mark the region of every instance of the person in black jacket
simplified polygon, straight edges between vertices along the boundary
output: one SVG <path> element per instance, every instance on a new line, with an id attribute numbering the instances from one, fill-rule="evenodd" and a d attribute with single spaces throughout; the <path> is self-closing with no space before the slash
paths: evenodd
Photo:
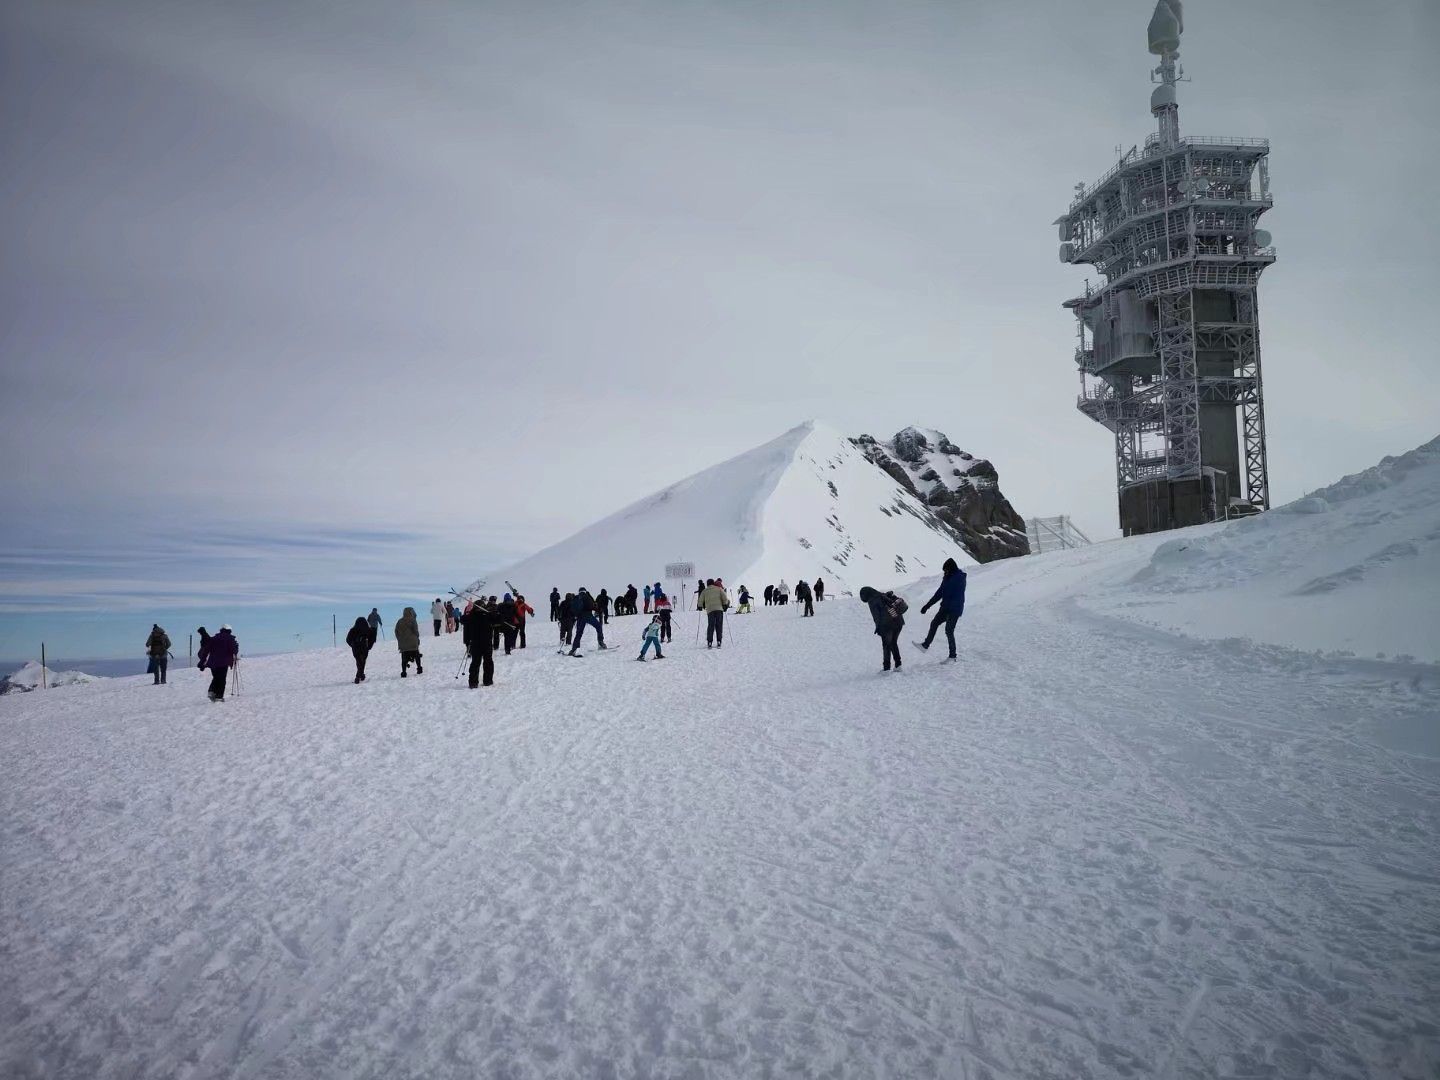
<path id="1" fill-rule="evenodd" d="M 569 655 L 577 657 L 585 626 L 594 626 L 598 641 L 598 649 L 607 650 L 602 624 L 595 616 L 595 603 L 587 589 L 581 586 L 572 603 L 572 607 L 575 617 L 575 626 L 572 646 Z"/>
<path id="2" fill-rule="evenodd" d="M 469 687 L 473 689 L 479 687 L 483 674 L 483 686 L 493 686 L 494 668 L 494 643 L 495 619 L 493 611 L 482 598 L 478 598 L 462 617 L 463 641 L 470 659 L 469 668 Z"/>
<path id="3" fill-rule="evenodd" d="M 602 588 L 594 600 L 596 614 L 602 624 L 608 624 L 610 618 L 611 604 L 611 599 L 606 589 Z"/>
<path id="4" fill-rule="evenodd" d="M 351 648 L 356 667 L 354 683 L 358 684 L 366 680 L 365 669 L 368 654 L 376 642 L 378 626 L 370 624 L 365 617 L 359 617 L 347 633 L 346 644 Z"/>
<path id="5" fill-rule="evenodd" d="M 824 598 L 824 585 L 823 578 L 817 578 L 813 588 L 815 599 L 819 602 L 823 602 Z"/>
<path id="6" fill-rule="evenodd" d="M 810 617 L 814 616 L 813 597 L 809 584 L 802 579 L 796 584 L 795 593 L 797 603 L 803 603 L 804 607 L 801 617 Z"/>
<path id="7" fill-rule="evenodd" d="M 921 609 L 923 615 L 932 605 L 939 604 L 939 610 L 934 618 L 924 641 L 914 643 L 923 650 L 928 650 L 934 639 L 940 625 L 944 623 L 949 650 L 949 660 L 957 659 L 955 636 L 955 627 L 964 610 L 966 576 L 952 557 L 943 563 L 943 578 L 935 593 Z"/>
<path id="8" fill-rule="evenodd" d="M 555 622 L 561 621 L 561 595 L 557 587 L 552 587 L 552 591 L 549 595 L 550 609 L 550 621 Z"/>
<path id="9" fill-rule="evenodd" d="M 898 639 L 904 625 L 904 615 L 908 608 L 906 602 L 892 592 L 882 593 L 867 586 L 860 589 L 859 598 L 869 607 L 875 627 L 875 633 L 882 639 L 883 670 L 889 671 L 893 660 L 895 670 L 901 670 L 901 659 L 898 648 Z"/>
<path id="10" fill-rule="evenodd" d="M 576 618 L 576 613 L 574 603 L 575 599 L 574 594 L 566 593 L 561 602 L 558 614 L 560 641 L 562 645 L 570 645 Z"/>
<path id="11" fill-rule="evenodd" d="M 505 655 L 510 655 L 516 643 L 518 631 L 517 623 L 518 613 L 517 605 L 511 594 L 507 592 L 496 610 L 497 627 L 503 639 Z"/>

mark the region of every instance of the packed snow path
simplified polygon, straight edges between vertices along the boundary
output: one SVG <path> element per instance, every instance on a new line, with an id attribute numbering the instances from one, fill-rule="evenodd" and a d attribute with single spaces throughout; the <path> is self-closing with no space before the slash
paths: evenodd
<path id="1" fill-rule="evenodd" d="M 925 622 L 912 611 L 902 675 L 880 675 L 878 643 L 858 602 L 831 598 L 805 621 L 794 606 L 735 619 L 724 651 L 696 650 L 692 615 L 681 615 L 665 662 L 634 663 L 642 619 L 612 620 L 613 653 L 561 659 L 542 619 L 525 653 L 497 660 L 497 687 L 471 692 L 454 679 L 459 636 L 426 643 L 426 674 L 400 681 L 392 643 L 381 642 L 366 686 L 352 686 L 345 649 L 247 662 L 240 699 L 208 705 L 198 673 L 172 669 L 169 688 L 135 679 L 0 700 L 0 1074 L 19 1077 L 1222 1077 L 1434 1077 L 1440 1065 L 1439 685 L 1431 667 L 1335 661 L 1239 643 L 1197 644 L 1090 613 L 1086 593 L 1143 565 L 1149 540 L 1017 561 L 974 572 L 957 665 L 909 646 Z"/>

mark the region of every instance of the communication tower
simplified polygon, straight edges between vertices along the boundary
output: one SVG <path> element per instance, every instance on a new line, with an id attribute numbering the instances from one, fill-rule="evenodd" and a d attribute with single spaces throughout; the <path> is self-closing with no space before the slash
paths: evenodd
<path id="1" fill-rule="evenodd" d="M 1181 0 L 1159 0 L 1149 25 L 1149 50 L 1160 58 L 1150 105 L 1159 127 L 1092 185 L 1080 185 L 1068 211 L 1058 219 L 1061 262 L 1095 265 L 1104 282 L 1064 303 L 1078 318 L 1079 410 L 1114 433 L 1120 525 L 1126 535 L 1159 531 L 1265 510 L 1269 505 L 1257 297 L 1258 276 L 1276 259 L 1269 234 L 1257 224 L 1270 205 L 1267 139 L 1180 135 L 1176 86 L 1183 77 L 1178 51 L 1182 28 Z"/>

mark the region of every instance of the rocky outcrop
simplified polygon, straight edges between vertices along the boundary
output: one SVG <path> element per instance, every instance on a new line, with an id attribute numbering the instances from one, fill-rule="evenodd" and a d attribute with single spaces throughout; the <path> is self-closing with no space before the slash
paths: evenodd
<path id="1" fill-rule="evenodd" d="M 950 528 L 969 554 L 979 562 L 1030 554 L 1025 523 L 1000 490 L 997 470 L 989 461 L 962 450 L 939 431 L 907 427 L 886 443 L 866 434 L 850 440 L 867 458 L 928 506 Z"/>

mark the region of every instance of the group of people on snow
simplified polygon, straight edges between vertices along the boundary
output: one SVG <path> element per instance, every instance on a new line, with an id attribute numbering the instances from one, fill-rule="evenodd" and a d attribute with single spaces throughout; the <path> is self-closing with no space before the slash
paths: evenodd
<path id="1" fill-rule="evenodd" d="M 645 661 L 652 648 L 656 659 L 664 659 L 663 645 L 672 641 L 674 606 L 659 581 L 638 591 L 632 584 L 612 600 L 604 588 L 595 596 L 585 587 L 562 595 L 557 586 L 550 591 L 550 621 L 557 623 L 562 654 L 578 657 L 586 629 L 592 628 L 599 650 L 608 650 L 604 629 L 612 609 L 617 616 L 640 614 L 639 603 L 650 619 L 642 629 L 639 661 Z M 431 605 L 432 636 L 459 631 L 463 634 L 471 688 L 493 685 L 495 653 L 526 648 L 526 621 L 535 611 L 517 591 L 497 596 L 471 596 L 448 601 L 437 597 Z M 924 640 L 913 644 L 927 651 L 943 625 L 951 661 L 956 658 L 955 628 L 964 611 L 966 576 L 953 558 L 945 560 L 942 580 L 931 598 L 921 608 L 922 614 L 939 606 Z M 859 599 L 867 605 L 882 646 L 882 671 L 899 670 L 903 664 L 898 645 L 909 604 L 894 592 L 866 587 L 859 589 Z M 230 672 L 238 665 L 239 645 L 228 623 L 212 636 L 201 626 L 198 666 L 211 672 L 209 700 L 223 701 Z M 697 584 L 696 609 L 704 614 L 706 649 L 724 648 L 725 616 L 732 604 L 722 578 L 707 578 Z M 374 606 L 367 616 L 357 617 L 345 638 L 355 663 L 354 683 L 365 682 L 367 661 L 383 631 L 383 619 Z M 412 664 L 417 675 L 423 674 L 420 625 L 415 607 L 405 607 L 392 632 L 401 660 L 401 678 L 407 678 Z M 172 641 L 157 623 L 145 643 L 155 684 L 165 684 Z M 803 606 L 802 617 L 814 617 L 814 602 L 824 600 L 824 582 L 818 578 L 813 585 L 801 579 L 793 589 L 794 601 Z M 777 585 L 764 587 L 765 606 L 788 605 L 792 590 L 783 579 Z M 738 591 L 738 613 L 753 611 L 751 591 L 742 585 Z"/>

